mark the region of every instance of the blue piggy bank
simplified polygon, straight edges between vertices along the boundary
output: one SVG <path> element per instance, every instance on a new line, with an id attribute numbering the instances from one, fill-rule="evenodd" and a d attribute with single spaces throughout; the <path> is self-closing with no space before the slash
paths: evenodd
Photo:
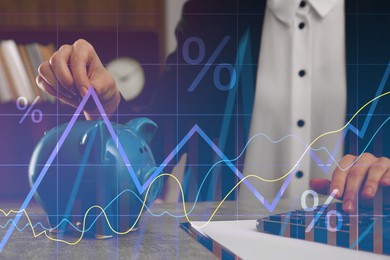
<path id="1" fill-rule="evenodd" d="M 79 233 L 85 219 L 85 232 L 98 238 L 110 237 L 113 233 L 113 229 L 122 232 L 137 225 L 144 201 L 149 205 L 156 199 L 162 188 L 163 178 L 157 178 L 153 183 L 146 198 L 146 191 L 140 194 L 124 160 L 117 147 L 117 141 L 121 144 L 126 157 L 141 187 L 152 176 L 156 169 L 153 155 L 149 145 L 157 129 L 157 125 L 152 121 L 146 118 L 136 118 L 124 125 L 112 123 L 112 127 L 117 134 L 118 140 L 113 139 L 104 121 L 77 121 L 72 128 L 58 152 L 56 157 L 36 191 L 35 197 L 47 214 L 52 231 L 63 232 L 67 230 Z M 67 125 L 65 124 L 48 131 L 38 143 L 32 155 L 29 167 L 29 180 L 31 187 L 37 179 L 50 155 L 57 145 L 59 138 L 63 133 Z M 104 208 L 112 229 L 109 227 L 105 218 L 100 209 L 94 208 L 86 214 L 89 209 L 96 204 Z M 73 227 L 68 225 L 72 223 Z"/>

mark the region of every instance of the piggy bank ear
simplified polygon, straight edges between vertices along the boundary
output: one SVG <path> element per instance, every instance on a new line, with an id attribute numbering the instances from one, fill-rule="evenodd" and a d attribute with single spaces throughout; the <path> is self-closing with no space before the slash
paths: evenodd
<path id="1" fill-rule="evenodd" d="M 151 120 L 147 118 L 136 118 L 131 120 L 126 124 L 130 129 L 136 133 L 148 143 L 150 143 L 156 132 L 158 127 L 156 123 L 155 123 Z"/>

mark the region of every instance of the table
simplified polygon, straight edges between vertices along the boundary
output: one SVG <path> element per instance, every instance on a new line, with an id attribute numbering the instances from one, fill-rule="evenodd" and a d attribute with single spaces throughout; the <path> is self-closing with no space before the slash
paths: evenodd
<path id="1" fill-rule="evenodd" d="M 142 216 L 138 230 L 126 235 L 117 235 L 110 239 L 102 240 L 97 240 L 93 238 L 84 238 L 76 245 L 72 246 L 62 243 L 50 241 L 44 235 L 34 238 L 30 227 L 25 228 L 24 232 L 14 231 L 0 255 L 1 259 L 126 259 L 214 259 L 215 256 L 180 228 L 179 223 L 188 221 L 184 217 L 176 218 L 166 214 L 160 217 L 154 216 L 149 212 L 145 212 Z M 233 201 L 225 201 L 212 220 L 255 219 L 261 214 L 268 215 L 267 210 L 263 207 L 250 207 L 248 213 L 243 215 L 237 215 L 237 204 Z M 201 202 L 196 205 L 190 216 L 191 220 L 207 220 L 219 203 L 213 202 Z M 159 214 L 165 211 L 178 215 L 183 215 L 183 208 L 182 203 L 154 204 L 151 208 L 152 214 Z M 26 208 L 33 223 L 41 222 L 48 228 L 45 213 L 37 203 L 33 202 Z M 6 211 L 19 208 L 22 202 L 13 202 L 5 201 L 0 203 L 0 208 Z M 0 216 L 0 225 L 4 226 L 6 222 L 10 220 L 14 214 L 8 217 Z M 28 223 L 26 217 L 22 217 L 17 226 L 21 228 Z M 285 204 L 282 200 L 278 205 L 279 210 L 286 210 Z M 73 241 L 77 238 L 65 234 L 64 239 Z M 193 203 L 186 203 L 187 210 L 192 209 Z M 0 238 L 4 236 L 6 229 L 0 229 Z"/>

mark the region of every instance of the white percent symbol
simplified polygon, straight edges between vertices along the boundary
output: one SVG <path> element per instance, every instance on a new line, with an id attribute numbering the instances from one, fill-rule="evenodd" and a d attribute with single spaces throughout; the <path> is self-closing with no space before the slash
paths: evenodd
<path id="1" fill-rule="evenodd" d="M 304 210 L 310 212 L 314 211 L 318 206 L 319 202 L 318 193 L 313 190 L 307 190 L 302 193 L 301 200 L 301 205 Z M 330 210 L 326 215 L 326 224 L 327 230 L 331 232 L 335 232 L 339 230 L 342 226 L 343 220 L 342 216 L 340 212 L 335 210 Z M 332 191 L 332 192 L 320 209 L 315 215 L 314 218 L 308 226 L 305 231 L 306 232 L 310 232 L 327 207 L 328 207 L 329 203 L 332 201 L 338 190 L 336 189 Z M 332 227 L 330 223 L 330 219 L 333 215 L 337 217 L 337 223 L 336 227 Z M 306 201 L 309 194 L 313 197 L 313 205 L 312 207 L 308 207 Z"/>
<path id="2" fill-rule="evenodd" d="M 36 109 L 32 110 L 39 98 L 39 96 L 36 97 L 30 106 L 28 106 L 28 102 L 26 98 L 22 96 L 16 100 L 16 106 L 18 110 L 23 111 L 27 110 L 26 111 L 22 117 L 19 122 L 19 124 L 23 123 L 26 118 L 30 113 L 31 111 L 31 118 L 32 122 L 36 123 L 40 123 L 42 120 L 42 111 L 38 109 Z"/>

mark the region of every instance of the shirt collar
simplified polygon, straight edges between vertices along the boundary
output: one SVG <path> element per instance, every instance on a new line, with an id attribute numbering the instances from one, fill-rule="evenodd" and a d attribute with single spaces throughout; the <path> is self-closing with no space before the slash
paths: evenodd
<path id="1" fill-rule="evenodd" d="M 278 19 L 285 23 L 290 24 L 293 20 L 296 12 L 299 7 L 301 0 L 268 0 L 267 5 L 270 9 L 275 15 Z M 313 9 L 317 12 L 320 17 L 323 18 L 327 15 L 337 2 L 339 0 L 304 0 L 311 5 Z"/>
<path id="2" fill-rule="evenodd" d="M 309 3 L 320 16 L 320 17 L 324 18 L 336 4 L 338 0 L 308 0 Z"/>

